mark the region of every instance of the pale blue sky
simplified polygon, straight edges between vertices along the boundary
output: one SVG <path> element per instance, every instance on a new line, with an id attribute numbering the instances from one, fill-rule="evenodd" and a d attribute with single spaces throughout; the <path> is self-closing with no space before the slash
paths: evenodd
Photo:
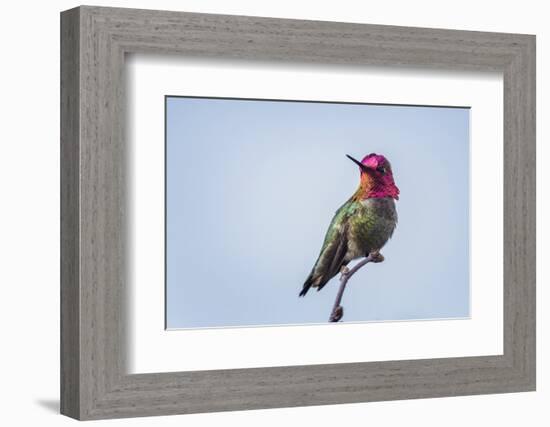
<path id="1" fill-rule="evenodd" d="M 179 98 L 170 97 L 166 99 L 167 115 L 167 245 L 167 327 L 174 328 L 319 323 L 327 322 L 339 283 L 336 276 L 321 292 L 311 291 L 302 299 L 298 294 L 318 255 L 326 230 L 335 211 L 358 188 L 359 170 L 344 154 L 360 158 L 371 152 L 383 154 L 390 160 L 401 195 L 397 205 L 399 222 L 393 237 L 382 251 L 386 259 L 383 263 L 367 265 L 350 280 L 343 301 L 346 322 L 469 317 L 469 108 L 456 108 Z"/>

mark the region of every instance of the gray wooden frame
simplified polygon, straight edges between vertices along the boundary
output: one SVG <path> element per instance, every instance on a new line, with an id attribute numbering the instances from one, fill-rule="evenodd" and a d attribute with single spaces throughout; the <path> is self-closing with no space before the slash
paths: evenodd
<path id="1" fill-rule="evenodd" d="M 61 413 L 79 419 L 93 419 L 298 406 L 535 390 L 535 36 L 525 35 L 262 18 L 82 6 L 61 13 Z M 167 53 L 193 56 L 357 65 L 365 64 L 426 67 L 455 70 L 490 70 L 504 72 L 504 355 L 492 356 L 204 371 L 128 375 L 125 369 L 126 203 L 124 118 L 124 57 L 129 52 Z"/>

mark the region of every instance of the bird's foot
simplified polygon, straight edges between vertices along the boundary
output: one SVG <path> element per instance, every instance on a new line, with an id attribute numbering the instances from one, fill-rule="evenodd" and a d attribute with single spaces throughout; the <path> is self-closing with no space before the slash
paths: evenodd
<path id="1" fill-rule="evenodd" d="M 342 278 L 347 275 L 348 275 L 350 270 L 349 269 L 347 266 L 342 266 L 340 271 Z"/>
<path id="2" fill-rule="evenodd" d="M 380 252 L 376 251 L 369 254 L 370 258 L 371 258 L 371 262 L 375 263 L 379 263 L 384 261 L 385 258 L 384 257 Z"/>

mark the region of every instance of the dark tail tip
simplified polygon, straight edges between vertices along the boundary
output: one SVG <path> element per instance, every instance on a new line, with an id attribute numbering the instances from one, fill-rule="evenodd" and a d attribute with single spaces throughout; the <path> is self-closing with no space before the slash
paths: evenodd
<path id="1" fill-rule="evenodd" d="M 299 294 L 299 297 L 301 297 L 305 296 L 312 285 L 313 281 L 312 275 L 314 274 L 312 273 L 311 273 L 306 280 L 303 285 L 303 287 Z"/>
<path id="2" fill-rule="evenodd" d="M 304 284 L 303 289 L 300 291 L 299 296 L 300 297 L 302 297 L 306 295 L 308 291 L 311 286 L 310 284 Z"/>

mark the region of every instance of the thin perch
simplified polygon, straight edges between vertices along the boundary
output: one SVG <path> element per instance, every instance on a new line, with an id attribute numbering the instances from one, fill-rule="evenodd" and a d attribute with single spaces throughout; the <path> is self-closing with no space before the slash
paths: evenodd
<path id="1" fill-rule="evenodd" d="M 343 306 L 341 305 L 341 301 L 348 281 L 358 270 L 370 262 L 378 263 L 383 261 L 384 257 L 378 252 L 373 252 L 357 264 L 351 269 L 345 269 L 342 273 L 340 280 L 340 285 L 332 310 L 331 314 L 329 318 L 329 322 L 338 322 L 342 319 L 344 312 Z"/>

